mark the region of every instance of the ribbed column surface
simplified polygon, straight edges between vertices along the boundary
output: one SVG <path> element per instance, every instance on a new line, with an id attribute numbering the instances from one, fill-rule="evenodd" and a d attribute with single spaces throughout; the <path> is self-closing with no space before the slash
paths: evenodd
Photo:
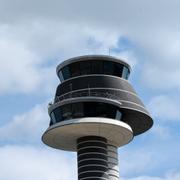
<path id="1" fill-rule="evenodd" d="M 109 180 L 119 180 L 119 173 L 118 158 L 118 148 L 112 145 L 108 144 L 107 145 L 108 164 L 108 170 Z"/>
<path id="2" fill-rule="evenodd" d="M 108 166 L 107 149 L 107 141 L 105 138 L 94 136 L 88 136 L 80 138 L 77 141 L 78 164 L 78 180 L 109 180 L 108 170 Z"/>

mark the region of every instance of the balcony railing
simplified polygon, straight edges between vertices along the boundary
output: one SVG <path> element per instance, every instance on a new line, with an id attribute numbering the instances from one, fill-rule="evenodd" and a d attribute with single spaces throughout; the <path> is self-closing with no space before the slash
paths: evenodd
<path id="1" fill-rule="evenodd" d="M 80 97 L 98 97 L 111 99 L 116 100 L 118 101 L 119 97 L 119 93 L 115 90 L 103 89 L 91 88 L 87 88 L 87 89 L 72 91 L 68 93 L 64 94 L 60 96 L 56 96 L 55 100 L 54 101 L 55 103 L 59 101 L 62 101 L 66 99 Z"/>

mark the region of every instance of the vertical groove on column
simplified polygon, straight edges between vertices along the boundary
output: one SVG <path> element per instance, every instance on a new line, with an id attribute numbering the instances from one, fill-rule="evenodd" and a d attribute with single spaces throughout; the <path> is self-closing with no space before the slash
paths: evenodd
<path id="1" fill-rule="evenodd" d="M 119 180 L 119 174 L 118 159 L 118 148 L 115 146 L 108 144 L 107 145 L 108 164 L 108 170 L 109 180 Z"/>
<path id="2" fill-rule="evenodd" d="M 109 180 L 108 169 L 107 147 L 107 140 L 104 138 L 96 136 L 87 136 L 85 137 L 79 138 L 77 141 L 78 164 L 78 180 Z"/>

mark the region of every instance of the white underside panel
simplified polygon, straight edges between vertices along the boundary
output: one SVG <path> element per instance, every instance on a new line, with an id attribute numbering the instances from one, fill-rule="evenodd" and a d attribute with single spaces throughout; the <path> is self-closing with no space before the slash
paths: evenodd
<path id="1" fill-rule="evenodd" d="M 52 147 L 59 149 L 72 151 L 76 151 L 77 142 L 76 142 L 78 138 L 85 136 L 100 136 L 105 138 L 109 141 L 108 142 L 117 147 L 119 147 L 124 145 L 130 142 L 133 138 L 133 133 L 131 127 L 127 124 L 121 121 L 105 118 L 96 118 L 92 117 L 94 118 L 87 118 L 75 119 L 63 121 L 52 126 L 48 128 L 46 132 L 44 133 L 42 138 L 43 142 Z"/>

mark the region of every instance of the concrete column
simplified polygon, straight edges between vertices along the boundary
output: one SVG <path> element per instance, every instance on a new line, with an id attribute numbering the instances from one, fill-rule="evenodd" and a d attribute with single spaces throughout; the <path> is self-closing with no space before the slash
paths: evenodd
<path id="1" fill-rule="evenodd" d="M 109 180 L 119 180 L 119 173 L 118 158 L 118 148 L 112 145 L 108 144 L 107 145 L 107 149 L 108 165 L 108 170 Z"/>
<path id="2" fill-rule="evenodd" d="M 78 163 L 78 180 L 109 180 L 108 170 L 108 166 L 107 145 L 107 140 L 104 138 L 96 136 L 88 136 L 80 138 L 77 141 Z"/>

